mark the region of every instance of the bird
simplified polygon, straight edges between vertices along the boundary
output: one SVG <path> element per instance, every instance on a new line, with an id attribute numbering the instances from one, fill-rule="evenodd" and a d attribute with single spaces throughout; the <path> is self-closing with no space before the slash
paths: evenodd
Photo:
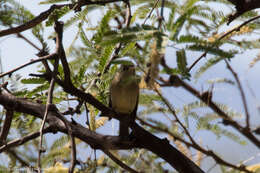
<path id="1" fill-rule="evenodd" d="M 139 92 L 139 81 L 138 77 L 135 72 L 135 66 L 132 64 L 122 64 L 119 69 L 114 76 L 114 77 L 110 85 L 109 103 L 109 107 L 110 107 L 116 112 L 123 115 L 124 116 L 129 116 L 131 117 L 127 117 L 119 122 L 119 136 L 121 137 L 125 137 L 129 136 L 129 126 L 130 126 L 129 122 L 134 122 L 136 115 L 138 106 Z M 130 119 L 131 121 L 128 120 Z"/>

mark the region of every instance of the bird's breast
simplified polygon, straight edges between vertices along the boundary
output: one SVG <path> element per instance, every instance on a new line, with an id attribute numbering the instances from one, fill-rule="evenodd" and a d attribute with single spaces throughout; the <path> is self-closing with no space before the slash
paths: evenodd
<path id="1" fill-rule="evenodd" d="M 134 110 L 137 103 L 138 95 L 139 94 L 138 85 L 136 84 L 130 84 L 132 85 L 124 86 L 112 86 L 111 91 L 111 95 L 112 107 L 116 112 L 123 113 L 130 113 Z"/>

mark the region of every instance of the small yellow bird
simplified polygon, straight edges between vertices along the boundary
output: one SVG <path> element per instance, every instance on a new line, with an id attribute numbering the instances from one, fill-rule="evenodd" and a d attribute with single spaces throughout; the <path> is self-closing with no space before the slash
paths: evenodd
<path id="1" fill-rule="evenodd" d="M 132 120 L 134 121 L 135 119 L 138 105 L 139 91 L 139 82 L 138 78 L 135 73 L 135 69 L 134 65 L 121 65 L 120 69 L 119 70 L 115 75 L 111 83 L 110 88 L 110 95 L 109 106 L 115 111 L 121 114 L 125 114 L 131 116 Z M 127 137 L 129 134 L 129 129 L 128 131 L 129 124 L 126 123 L 130 121 L 124 122 L 125 121 L 120 121 L 119 134 L 119 136 L 123 137 Z"/>

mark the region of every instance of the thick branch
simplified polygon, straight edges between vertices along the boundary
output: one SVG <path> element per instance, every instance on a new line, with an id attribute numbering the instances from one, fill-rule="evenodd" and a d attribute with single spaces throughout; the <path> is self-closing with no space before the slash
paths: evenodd
<path id="1" fill-rule="evenodd" d="M 188 142 L 180 137 L 171 132 L 167 129 L 152 125 L 139 118 L 137 119 L 143 124 L 157 130 L 161 132 L 163 132 L 169 135 L 175 140 L 177 140 L 185 144 L 186 146 L 191 147 L 199 151 L 207 156 L 211 156 L 217 163 L 233 168 L 242 171 L 249 172 L 251 172 L 247 170 L 244 165 L 237 166 L 230 163 L 224 160 L 213 152 L 213 151 L 205 149 L 201 146 L 195 142 L 196 143 L 192 142 L 193 143 Z"/>
<path id="2" fill-rule="evenodd" d="M 63 25 L 65 25 L 61 22 L 57 21 L 56 20 L 54 28 L 57 35 L 56 38 L 56 53 L 57 53 L 59 58 L 61 61 L 63 67 L 64 73 L 64 80 L 67 85 L 71 85 L 72 84 L 70 76 L 70 69 L 67 61 L 65 52 L 63 46 L 62 42 L 63 34 Z"/>
<path id="3" fill-rule="evenodd" d="M 139 146 L 130 141 L 123 141 L 117 136 L 102 135 L 92 131 L 84 127 L 79 124 L 75 124 L 71 123 L 71 126 L 74 137 L 76 137 L 89 144 L 94 148 L 98 148 L 102 145 L 103 148 L 108 149 L 130 149 Z M 32 115 L 38 118 L 42 119 L 45 111 L 45 105 L 37 103 L 31 102 L 25 99 L 17 98 L 9 93 L 2 90 L 0 93 L 0 104 L 6 107 L 11 107 L 15 111 L 24 113 Z M 68 132 L 64 124 L 61 120 L 57 118 L 57 110 L 53 104 L 50 108 L 46 122 L 56 131 L 59 131 L 64 133 Z M 29 137 L 30 139 L 35 138 L 39 136 L 39 131 L 32 136 L 34 137 Z M 11 147 L 17 145 L 20 141 L 11 144 Z M 0 147 L 0 152 L 3 151 L 3 147 Z M 8 142 L 7 146 L 10 144 Z M 24 141 L 25 139 L 21 140 Z"/>
<path id="4" fill-rule="evenodd" d="M 229 1 L 235 5 L 237 11 L 236 12 L 236 13 L 229 16 L 228 24 L 229 24 L 234 20 L 246 12 L 259 8 L 260 8 L 260 1 L 258 0 L 227 0 Z"/>
<path id="5" fill-rule="evenodd" d="M 136 142 L 140 144 L 141 146 L 142 147 L 151 151 L 157 155 L 165 160 L 178 171 L 181 173 L 190 173 L 188 172 L 197 173 L 203 173 L 203 171 L 193 162 L 189 159 L 183 154 L 171 145 L 170 145 L 168 140 L 166 139 L 160 139 L 152 134 L 145 130 L 137 124 L 135 123 L 133 126 L 132 131 L 133 129 L 133 135 L 137 138 Z"/>
<path id="6" fill-rule="evenodd" d="M 88 129 L 80 125 L 81 124 L 70 123 L 73 135 L 78 138 L 92 146 L 92 148 L 108 149 L 129 149 L 133 148 L 142 147 L 147 149 L 153 152 L 165 160 L 177 170 L 182 173 L 190 172 L 199 173 L 204 172 L 190 160 L 171 145 L 169 143 L 167 140 L 163 140 L 151 134 L 135 123 L 132 125 L 133 135 L 136 140 L 132 141 L 123 140 L 116 136 L 108 136 L 99 134 Z M 44 108 L 45 110 L 45 105 L 40 104 L 31 102 L 23 99 L 19 99 L 13 96 L 6 92 L 2 91 L 0 94 L 0 104 L 12 107 L 16 111 L 30 114 L 43 119 Z M 113 115 L 118 119 L 122 119 L 122 116 L 117 115 L 117 114 L 105 106 L 90 95 L 83 92 L 79 92 L 79 90 L 76 90 L 71 93 L 80 94 L 80 98 L 84 100 L 98 108 L 103 108 L 102 111 Z M 59 112 L 57 112 L 57 109 L 51 108 L 49 111 L 47 121 L 50 125 L 54 125 L 57 130 L 64 133 L 68 133 L 68 130 L 58 117 Z M 92 103 L 86 98 L 92 98 L 94 102 Z"/>

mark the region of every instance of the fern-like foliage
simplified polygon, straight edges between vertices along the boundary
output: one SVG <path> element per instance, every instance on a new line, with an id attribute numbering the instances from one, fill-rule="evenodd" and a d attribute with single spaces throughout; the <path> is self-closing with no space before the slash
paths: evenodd
<path id="1" fill-rule="evenodd" d="M 110 83 L 120 64 L 135 64 L 137 73 L 142 79 L 140 86 L 139 104 L 137 117 L 151 125 L 140 124 L 148 131 L 160 137 L 167 137 L 168 141 L 193 160 L 192 155 L 202 156 L 194 151 L 199 148 L 191 149 L 190 145 L 185 146 L 181 141 L 191 142 L 189 138 L 206 131 L 213 135 L 220 141 L 224 137 L 241 144 L 247 144 L 245 140 L 237 133 L 222 125 L 223 119 L 216 113 L 212 112 L 208 104 L 201 101 L 196 101 L 194 97 L 188 96 L 182 102 L 171 93 L 184 91 L 178 88 L 164 88 L 159 85 L 170 79 L 170 75 L 177 75 L 195 88 L 199 87 L 192 82 L 198 81 L 211 67 L 216 67 L 225 59 L 230 61 L 246 51 L 260 48 L 259 39 L 250 37 L 260 29 L 259 22 L 252 22 L 231 33 L 235 26 L 226 26 L 230 11 L 226 12 L 214 6 L 221 5 L 229 8 L 231 4 L 225 0 L 194 0 L 176 1 L 170 0 L 158 1 L 138 0 L 130 1 L 132 18 L 129 26 L 126 26 L 127 10 L 124 3 L 118 2 L 108 3 L 104 6 L 94 5 L 81 6 L 81 11 L 74 12 L 74 8 L 69 7 L 65 4 L 74 4 L 80 1 L 70 0 L 41 0 L 40 5 L 64 4 L 63 8 L 54 11 L 47 20 L 29 30 L 30 37 L 38 46 L 40 42 L 41 47 L 34 46 L 46 54 L 50 53 L 48 48 L 49 41 L 45 38 L 54 39 L 53 29 L 50 33 L 46 28 L 51 29 L 55 20 L 62 20 L 64 24 L 65 34 L 73 32 L 66 50 L 66 55 L 71 71 L 71 79 L 74 86 L 93 96 L 103 104 L 108 105 Z M 98 131 L 104 128 L 111 130 L 107 118 L 99 117 L 100 111 L 88 103 L 78 104 L 82 100 L 67 93 L 56 83 L 53 95 L 53 102 L 61 112 L 73 109 L 78 105 L 79 112 L 72 117 L 76 122 L 92 131 Z M 3 80 L 8 80 L 8 90 L 15 96 L 25 98 L 42 104 L 46 104 L 47 94 L 50 84 L 45 78 L 37 77 L 23 77 L 14 74 Z M 146 150 L 140 149 L 134 149 L 130 151 L 110 151 L 124 163 L 140 172 L 173 172 L 165 162 L 157 156 Z M 122 172 L 120 167 L 105 155 L 99 153 L 95 162 L 93 158 L 93 152 L 90 147 L 77 139 L 77 152 L 81 154 L 76 159 L 81 164 L 76 166 L 80 172 Z M 19 1 L 11 0 L 0 1 L 0 30 L 18 26 L 31 20 L 36 16 Z M 47 149 L 42 158 L 42 166 L 51 168 L 56 163 L 71 161 L 69 136 L 59 134 L 49 142 L 49 136 L 44 136 L 44 145 Z M 8 136 L 8 141 L 39 130 L 41 123 L 38 118 L 15 111 L 14 120 L 11 127 L 12 135 Z M 34 165 L 38 162 L 35 152 L 38 148 L 39 139 L 23 144 L 21 149 L 14 150 L 20 157 Z M 215 104 L 235 121 L 241 122 L 245 116 L 232 108 L 233 105 L 222 104 L 221 100 Z M 154 50 L 156 53 L 158 74 L 155 78 L 154 87 L 147 87 L 148 75 L 151 71 L 151 54 Z M 227 76 L 220 78 L 215 73 L 210 80 L 206 79 L 206 85 L 235 84 L 234 80 Z M 240 16 L 236 21 L 243 22 L 258 15 L 253 11 Z M 9 153 L 8 167 L 12 167 L 19 163 L 18 159 Z M 63 66 L 59 63 L 57 78 L 64 80 Z M 206 58 L 198 62 L 193 69 L 189 69 L 190 65 L 204 53 Z M 44 75 L 46 71 L 41 64 L 36 72 Z M 260 60 L 259 55 L 250 64 L 251 68 Z M 48 64 L 53 71 L 53 60 L 47 60 Z M 207 146 L 207 140 L 202 139 L 201 147 Z M 8 166 L 0 163 L 0 169 L 4 170 Z M 215 92 L 211 100 L 215 101 Z M 221 37 L 229 32 L 226 38 Z M 221 168 L 223 172 L 227 172 L 225 168 Z M 1 116 L 6 113 L 1 110 Z M 159 16 L 164 11 L 163 16 Z M 1 117 L 0 122 L 4 122 Z M 198 143 L 197 139 L 193 139 Z"/>

